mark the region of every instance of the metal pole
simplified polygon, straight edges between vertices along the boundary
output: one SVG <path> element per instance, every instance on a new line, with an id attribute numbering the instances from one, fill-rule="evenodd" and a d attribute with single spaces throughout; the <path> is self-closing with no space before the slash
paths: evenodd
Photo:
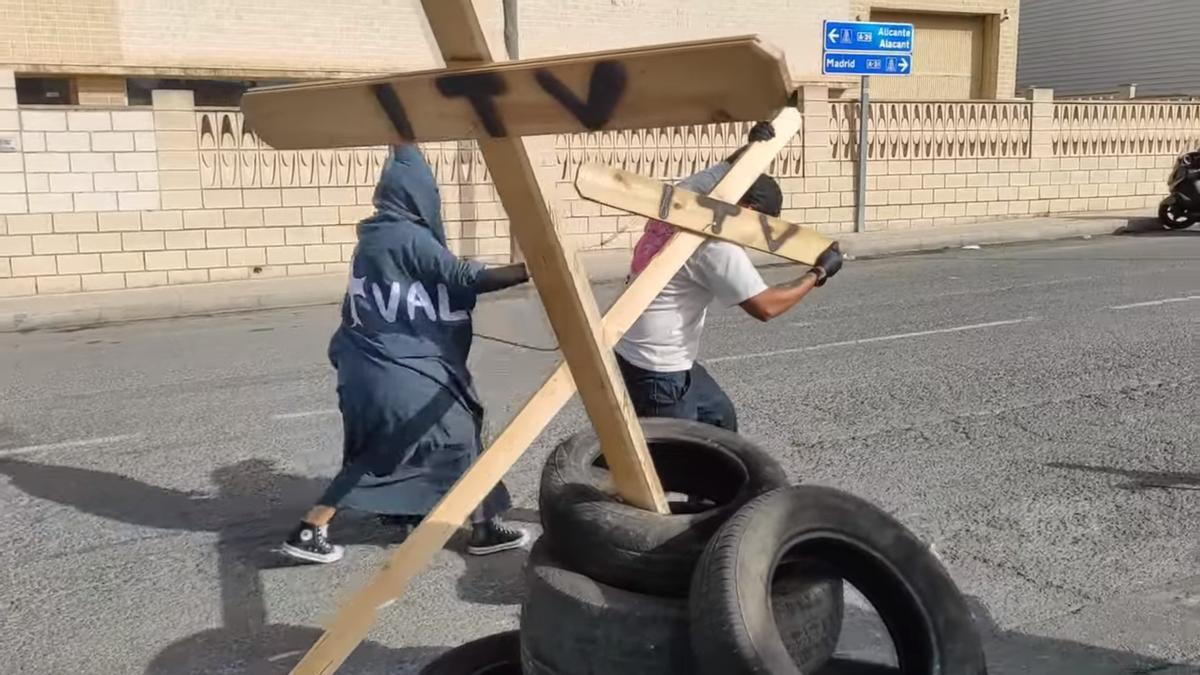
<path id="1" fill-rule="evenodd" d="M 869 119 L 870 109 L 869 76 L 862 76 L 861 82 L 858 153 L 858 177 L 857 184 L 855 232 L 863 232 L 866 228 L 866 216 L 867 169 L 869 154 Z"/>

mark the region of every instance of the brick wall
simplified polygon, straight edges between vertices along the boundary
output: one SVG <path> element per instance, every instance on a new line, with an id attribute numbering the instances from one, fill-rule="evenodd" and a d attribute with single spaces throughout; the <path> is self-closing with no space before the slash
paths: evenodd
<path id="1" fill-rule="evenodd" d="M 355 223 L 371 213 L 370 199 L 386 151 L 376 148 L 284 153 L 265 146 L 243 126 L 237 110 L 194 109 L 190 92 L 155 91 L 153 107 L 141 109 L 18 108 L 11 73 L 0 72 L 0 297 L 344 271 L 355 241 Z M 1005 217 L 1148 207 L 1160 198 L 1166 173 L 1178 153 L 1200 146 L 1200 104 L 1056 100 L 1042 89 L 1025 102 L 885 102 L 873 106 L 867 202 L 868 229 L 889 231 L 943 226 Z M 570 244 L 581 249 L 629 249 L 645 220 L 580 199 L 572 182 L 582 162 L 601 162 L 662 179 L 677 179 L 720 161 L 744 141 L 747 124 L 719 125 L 558 136 L 534 148 L 559 225 Z M 826 87 L 803 87 L 803 128 L 768 169 L 784 187 L 785 218 L 833 234 L 853 230 L 858 103 L 829 97 Z M 501 262 L 509 257 L 508 223 L 474 142 L 422 145 L 441 186 L 445 221 L 452 249 L 463 255 Z"/>
<path id="2" fill-rule="evenodd" d="M 248 73 L 255 71 L 307 73 L 363 73 L 435 67 L 437 63 L 418 2 L 413 1 L 379 0 L 340 0 L 336 2 L 297 2 L 290 0 L 198 0 L 169 2 L 153 0 L 0 0 L 0 64 L 11 64 L 21 70 L 47 69 L 62 72 L 133 72 L 140 68 L 162 74 L 181 69 L 197 75 L 206 71 Z M 476 0 L 489 40 L 502 40 L 502 15 L 500 0 Z"/>
<path id="3" fill-rule="evenodd" d="M 271 150 L 243 149 L 229 154 L 216 147 L 223 137 L 220 129 L 203 128 L 203 120 L 219 118 L 221 112 L 196 112 L 189 91 L 156 91 L 152 109 L 17 109 L 11 73 L 0 72 L 0 138 L 12 139 L 21 152 L 0 152 L 0 296 L 87 291 L 343 271 L 353 248 L 356 223 L 372 213 L 371 196 L 385 150 L 369 149 L 347 153 L 313 153 L 311 161 Z M 427 148 L 432 163 L 452 173 L 453 183 L 442 186 L 448 235 L 456 252 L 487 260 L 508 260 L 507 222 L 473 148 L 460 152 L 457 144 Z M 283 156 L 270 176 L 249 172 L 254 155 Z M 357 174 L 339 173 L 357 158 Z M 461 158 L 470 166 L 454 172 L 450 165 Z"/>
<path id="4" fill-rule="evenodd" d="M 994 220 L 1003 228 L 1003 219 L 1091 211 L 1138 209 L 1156 205 L 1164 193 L 1166 176 L 1178 154 L 1200 146 L 1200 105 L 1189 103 L 1056 102 L 1049 90 L 1035 90 L 1026 102 L 890 102 L 873 105 L 866 217 L 868 231 L 900 231 Z M 645 221 L 581 199 L 571 182 L 580 164 L 590 162 L 621 164 L 628 170 L 663 179 L 678 179 L 721 160 L 744 140 L 746 125 L 716 125 L 690 137 L 685 129 L 659 130 L 640 135 L 616 132 L 559 138 L 558 183 L 562 228 L 581 248 L 629 248 Z M 779 179 L 785 198 L 783 218 L 832 234 L 854 231 L 858 102 L 828 99 L 825 87 L 804 87 L 803 129 L 767 172 Z"/>
<path id="5" fill-rule="evenodd" d="M 349 0 L 326 2 L 207 0 L 199 1 L 97 0 L 0 0 L 0 63 L 19 71 L 82 73 L 145 73 L 254 77 L 268 74 L 310 76 L 392 71 L 434 67 L 439 62 L 417 0 Z M 518 0 L 516 23 L 521 58 L 757 33 L 784 52 L 793 76 L 808 82 L 819 77 L 823 19 L 869 18 L 872 9 L 993 14 L 1010 9 L 1014 20 L 1018 0 L 746 0 Z M 490 44 L 503 55 L 503 0 L 474 0 Z M 1005 23 L 1001 63 L 1002 97 L 1013 93 L 1016 20 Z"/>
<path id="6" fill-rule="evenodd" d="M 802 3 L 773 0 L 743 0 L 739 2 L 656 0 L 518 0 L 521 58 L 530 58 L 589 50 L 614 49 L 735 35 L 758 34 L 785 53 L 793 77 L 813 78 L 821 74 L 820 49 L 823 19 L 844 20 L 851 18 L 851 0 L 812 0 Z"/>

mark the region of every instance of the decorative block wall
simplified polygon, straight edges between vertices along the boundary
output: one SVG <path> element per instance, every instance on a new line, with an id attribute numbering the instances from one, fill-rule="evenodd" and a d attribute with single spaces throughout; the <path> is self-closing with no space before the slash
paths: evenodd
<path id="1" fill-rule="evenodd" d="M 157 91 L 149 108 L 17 107 L 12 72 L 0 71 L 0 297 L 113 289 L 344 271 L 355 242 L 355 224 L 372 212 L 371 195 L 386 151 L 382 147 L 328 151 L 278 151 L 263 145 L 234 109 L 195 109 L 190 92 Z M 869 230 L 901 230 L 963 223 L 1035 215 L 1148 207 L 1161 197 L 1167 172 L 1178 153 L 1200 147 L 1200 103 L 1058 102 L 1044 89 L 1025 101 L 971 102 L 883 102 L 872 106 L 867 215 Z M 572 182 L 580 163 L 602 162 L 661 179 L 678 179 L 723 159 L 743 142 L 748 124 L 716 125 L 559 136 L 537 153 L 538 168 L 547 173 L 560 227 L 572 244 L 582 249 L 629 249 L 646 221 L 578 198 Z M 786 218 L 833 234 L 853 230 L 858 109 L 855 101 L 830 100 L 824 87 L 803 88 L 803 128 L 769 169 L 784 188 Z M 509 259 L 508 221 L 473 141 L 422 146 L 441 184 L 446 226 L 453 250 L 495 262 Z"/>

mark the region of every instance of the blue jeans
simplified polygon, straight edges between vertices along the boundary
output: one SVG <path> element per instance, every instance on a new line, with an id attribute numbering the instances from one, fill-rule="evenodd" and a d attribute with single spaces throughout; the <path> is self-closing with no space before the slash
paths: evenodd
<path id="1" fill-rule="evenodd" d="M 649 371 L 636 366 L 617 355 L 618 364 L 638 417 L 661 417 L 693 420 L 736 432 L 738 428 L 736 412 L 731 401 L 718 384 L 700 364 L 696 362 L 689 371 L 665 372 Z"/>

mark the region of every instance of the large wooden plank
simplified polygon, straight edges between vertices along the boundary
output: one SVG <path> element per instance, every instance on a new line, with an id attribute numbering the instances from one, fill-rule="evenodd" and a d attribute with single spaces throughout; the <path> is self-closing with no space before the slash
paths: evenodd
<path id="1" fill-rule="evenodd" d="M 326 675 L 335 671 L 363 639 L 375 621 L 379 610 L 402 596 L 412 579 L 425 568 L 481 501 L 528 448 L 577 390 L 566 362 L 561 364 L 490 446 L 406 540 L 392 552 L 389 561 L 373 580 L 345 603 L 328 628 L 292 673 L 299 675 Z M 604 332 L 610 346 L 627 330 L 706 237 L 681 230 L 617 300 L 604 319 Z M 752 145 L 739 159 L 710 195 L 726 200 L 737 200 L 798 130 L 801 116 L 795 108 L 786 108 L 773 119 L 777 137 L 769 141 Z"/>
<path id="2" fill-rule="evenodd" d="M 704 195 L 699 194 L 630 172 L 600 164 L 586 164 L 579 169 L 575 184 L 580 194 L 589 200 L 667 223 L 685 229 L 735 243 L 797 262 L 813 265 L 817 259 L 833 242 L 814 230 Z"/>
<path id="3" fill-rule="evenodd" d="M 521 136 L 762 119 L 773 114 L 784 103 L 791 87 L 786 65 L 777 52 L 752 36 L 487 65 L 462 65 L 485 61 L 467 58 L 466 40 L 457 37 L 444 56 L 453 70 L 425 71 L 398 75 L 262 88 L 247 92 L 241 100 L 247 123 L 269 145 L 278 149 L 324 148 L 394 144 L 405 140 L 430 141 Z M 434 14 L 453 13 L 438 7 Z"/>
<path id="4" fill-rule="evenodd" d="M 667 514 L 666 499 L 654 468 L 638 421 L 612 352 L 601 330 L 601 316 L 585 272 L 574 250 L 568 248 L 558 234 L 546 202 L 537 186 L 536 178 L 522 139 L 485 139 L 479 141 L 481 152 L 489 168 L 496 191 L 509 216 L 511 232 L 517 239 L 559 345 L 579 387 L 580 398 L 596 430 L 617 490 L 625 501 L 645 509 Z"/>

